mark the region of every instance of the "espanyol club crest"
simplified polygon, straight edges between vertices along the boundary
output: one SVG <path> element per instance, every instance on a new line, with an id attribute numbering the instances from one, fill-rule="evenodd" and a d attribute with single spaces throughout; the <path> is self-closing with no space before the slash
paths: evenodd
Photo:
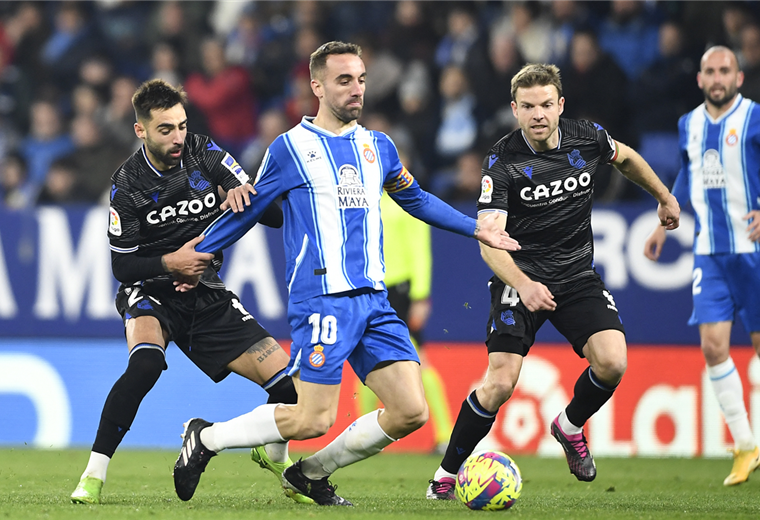
<path id="1" fill-rule="evenodd" d="M 324 347 L 320 345 L 316 345 L 314 348 L 314 352 L 311 353 L 309 357 L 309 363 L 313 366 L 317 368 L 323 366 L 325 362 Z"/>
<path id="2" fill-rule="evenodd" d="M 376 158 L 374 153 L 371 149 L 368 144 L 364 144 L 363 146 L 363 150 L 362 154 L 365 160 L 371 164 L 375 162 Z"/>
<path id="3" fill-rule="evenodd" d="M 728 146 L 734 146 L 738 143 L 739 139 L 736 129 L 731 128 L 733 129 L 730 129 L 728 134 L 725 139 L 725 141 Z"/>

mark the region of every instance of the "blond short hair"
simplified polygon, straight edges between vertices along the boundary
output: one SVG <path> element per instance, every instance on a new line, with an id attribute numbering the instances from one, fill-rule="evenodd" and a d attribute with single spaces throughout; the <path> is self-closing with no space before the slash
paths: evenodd
<path id="1" fill-rule="evenodd" d="M 513 77 L 511 81 L 511 94 L 513 101 L 516 101 L 516 96 L 518 88 L 528 88 L 536 86 L 542 86 L 553 85 L 557 90 L 559 98 L 563 96 L 563 93 L 559 68 L 555 65 L 551 64 L 527 64 L 518 72 Z"/>

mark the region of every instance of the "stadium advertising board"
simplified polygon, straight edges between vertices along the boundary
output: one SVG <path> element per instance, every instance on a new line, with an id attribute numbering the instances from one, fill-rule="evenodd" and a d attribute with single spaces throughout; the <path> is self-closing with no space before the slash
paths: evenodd
<path id="1" fill-rule="evenodd" d="M 629 352 L 628 372 L 611 400 L 588 422 L 587 434 L 594 456 L 726 456 L 731 440 L 708 380 L 699 348 L 633 345 Z M 105 397 L 126 364 L 126 349 L 119 342 L 90 340 L 2 340 L 0 348 L 0 445 L 28 446 L 41 448 L 90 447 Z M 266 401 L 266 394 L 257 386 L 234 375 L 215 386 L 172 345 L 166 357 L 169 367 L 145 400 L 123 445 L 132 448 L 158 447 L 179 449 L 182 423 L 193 416 L 213 421 L 225 420 L 246 412 Z M 549 423 L 569 401 L 576 378 L 586 365 L 567 345 L 538 344 L 526 359 L 515 393 L 499 413 L 494 427 L 482 446 L 514 454 L 531 453 L 549 456 L 562 456 L 560 445 L 549 435 Z M 482 381 L 488 360 L 482 345 L 433 343 L 427 346 L 427 360 L 439 370 L 444 381 L 452 416 L 457 413 L 464 397 Z M 293 443 L 292 450 L 311 452 L 323 446 L 359 416 L 357 390 L 361 384 L 346 366 L 336 425 L 321 439 Z M 754 432 L 760 432 L 760 363 L 750 347 L 737 347 L 731 352 L 745 385 L 745 396 Z M 389 447 L 387 451 L 429 451 L 435 446 L 431 420 L 423 428 Z"/>
<path id="2" fill-rule="evenodd" d="M 108 210 L 102 207 L 78 208 L 43 207 L 27 212 L 0 211 L 0 337 L 85 337 L 122 338 L 122 326 L 112 303 L 117 285 L 110 272 L 110 256 L 106 234 Z M 596 207 L 592 219 L 595 235 L 595 264 L 613 295 L 626 328 L 629 343 L 693 344 L 699 341 L 696 329 L 685 324 L 691 311 L 692 259 L 690 247 L 694 226 L 693 217 L 684 214 L 681 228 L 672 234 L 660 263 L 655 264 L 645 259 L 642 252 L 643 242 L 656 220 L 653 206 L 647 205 Z M 475 241 L 434 229 L 433 238 L 433 312 L 425 334 L 431 341 L 475 342 L 483 340 L 488 306 L 487 281 L 491 273 L 481 258 Z M 239 294 L 244 305 L 277 338 L 289 338 L 289 327 L 286 321 L 286 293 L 282 236 L 280 231 L 257 226 L 236 244 L 225 252 L 225 264 L 222 275 L 229 288 Z M 548 326 L 538 334 L 541 341 L 563 341 L 558 333 Z M 735 335 L 734 342 L 748 342 L 748 336 L 740 329 Z"/>

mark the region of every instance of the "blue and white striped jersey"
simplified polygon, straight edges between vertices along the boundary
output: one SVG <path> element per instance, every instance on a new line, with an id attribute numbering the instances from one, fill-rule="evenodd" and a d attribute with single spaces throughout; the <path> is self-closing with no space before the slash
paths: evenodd
<path id="1" fill-rule="evenodd" d="M 382 248 L 382 226 L 379 203 L 383 189 L 407 211 L 430 224 L 471 237 L 475 229 L 475 220 L 462 214 L 420 189 L 416 181 L 401 163 L 394 143 L 384 134 L 356 125 L 339 136 L 316 126 L 306 117 L 301 123 L 276 139 L 267 150 L 254 182 L 257 194 L 253 199 L 251 207 L 240 213 L 227 212 L 208 227 L 196 251 L 214 252 L 230 245 L 254 225 L 262 211 L 279 195 L 283 195 L 284 237 L 286 260 L 286 278 L 291 302 L 299 302 L 318 295 L 334 294 L 361 288 L 384 290 L 384 264 Z"/>
<path id="2" fill-rule="evenodd" d="M 702 255 L 721 253 L 746 253 L 760 251 L 760 245 L 749 240 L 747 229 L 748 222 L 741 218 L 751 210 L 760 209 L 760 105 L 738 94 L 730 109 L 717 120 L 713 120 L 703 104 L 679 119 L 679 146 L 683 165 L 672 190 L 683 206 L 689 200 L 696 214 L 694 253 Z"/>

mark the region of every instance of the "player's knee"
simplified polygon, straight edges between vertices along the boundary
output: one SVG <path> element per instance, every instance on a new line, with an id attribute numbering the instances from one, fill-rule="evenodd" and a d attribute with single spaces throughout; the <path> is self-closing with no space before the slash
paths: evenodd
<path id="1" fill-rule="evenodd" d="M 482 390 L 485 398 L 481 404 L 491 411 L 497 409 L 507 401 L 511 396 L 517 382 L 510 379 L 500 379 L 488 381 L 483 385 Z"/>
<path id="2" fill-rule="evenodd" d="M 594 374 L 604 383 L 613 386 L 617 385 L 621 380 L 627 369 L 627 356 L 613 356 L 600 361 L 595 368 L 593 367 Z"/>
<path id="3" fill-rule="evenodd" d="M 723 362 L 729 357 L 729 350 L 728 346 L 725 346 L 718 342 L 712 341 L 708 338 L 702 338 L 701 347 L 706 362 L 709 366 L 713 366 Z"/>
<path id="4" fill-rule="evenodd" d="M 413 404 L 408 401 L 403 408 L 395 409 L 387 409 L 383 412 L 387 414 L 387 422 L 388 434 L 396 438 L 401 438 L 419 429 L 426 423 L 429 418 L 429 409 L 424 398 Z"/>

